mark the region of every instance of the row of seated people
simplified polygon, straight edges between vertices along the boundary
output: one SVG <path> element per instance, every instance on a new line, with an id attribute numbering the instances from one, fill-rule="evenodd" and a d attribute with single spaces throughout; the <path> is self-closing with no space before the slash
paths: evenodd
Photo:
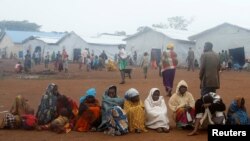
<path id="1" fill-rule="evenodd" d="M 110 135 L 123 135 L 132 132 L 136 133 L 147 132 L 149 128 L 155 130 L 160 133 L 168 133 L 170 130 L 167 106 L 164 99 L 158 88 L 152 88 L 144 102 L 140 98 L 139 92 L 135 88 L 130 88 L 125 94 L 124 98 L 119 97 L 117 94 L 117 87 L 113 85 L 107 88 L 102 97 L 102 101 L 101 105 L 96 97 L 96 91 L 93 87 L 86 91 L 85 95 L 81 97 L 79 107 L 78 106 L 77 102 L 66 96 L 59 93 L 57 84 L 49 84 L 45 93 L 41 98 L 41 102 L 35 115 L 34 110 L 30 105 L 27 99 L 20 95 L 16 97 L 14 103 L 9 112 L 5 113 L 0 120 L 0 128 L 21 128 L 29 130 L 35 129 L 40 130 L 50 130 L 59 133 L 67 133 L 71 131 L 87 132 L 88 131 L 100 131 Z M 224 113 L 226 107 L 219 95 L 215 93 L 208 93 L 195 101 L 192 95 L 188 90 L 188 85 L 183 79 L 177 84 L 176 93 L 171 96 L 168 102 L 169 107 L 173 113 L 177 128 L 193 130 L 187 135 L 196 135 L 199 128 L 204 127 L 209 124 L 238 124 L 249 124 L 249 120 L 245 105 L 245 101 L 243 97 L 238 97 L 232 101 L 226 117 Z"/>

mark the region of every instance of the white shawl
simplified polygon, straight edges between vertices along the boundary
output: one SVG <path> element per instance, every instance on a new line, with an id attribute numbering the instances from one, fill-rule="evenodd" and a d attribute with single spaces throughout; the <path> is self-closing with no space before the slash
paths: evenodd
<path id="1" fill-rule="evenodd" d="M 156 129 L 160 127 L 169 129 L 169 120 L 167 116 L 167 108 L 163 97 L 161 95 L 157 101 L 153 101 L 152 97 L 153 93 L 157 90 L 159 91 L 159 89 L 157 88 L 152 88 L 149 93 L 148 97 L 146 98 L 144 102 L 146 114 L 146 125 L 147 127 L 152 129 Z"/>

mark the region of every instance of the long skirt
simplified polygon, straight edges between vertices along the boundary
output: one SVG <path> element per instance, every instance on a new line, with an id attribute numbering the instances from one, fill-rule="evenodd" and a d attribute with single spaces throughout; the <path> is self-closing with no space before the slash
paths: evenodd
<path id="1" fill-rule="evenodd" d="M 168 90 L 172 90 L 173 86 L 173 85 L 175 74 L 176 69 L 166 69 L 168 70 L 164 70 L 162 73 L 163 79 L 163 83 L 167 91 Z"/>

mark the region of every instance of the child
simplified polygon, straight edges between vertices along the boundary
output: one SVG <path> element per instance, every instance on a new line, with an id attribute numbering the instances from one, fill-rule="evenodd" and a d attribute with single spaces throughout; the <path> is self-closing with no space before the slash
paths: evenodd
<path id="1" fill-rule="evenodd" d="M 69 126 L 69 122 L 68 115 L 69 114 L 66 108 L 62 108 L 64 109 L 61 109 L 60 114 L 56 119 L 51 122 L 50 127 L 51 130 L 57 133 L 63 133 L 63 132 L 67 133 L 71 130 L 67 130 Z"/>
<path id="2" fill-rule="evenodd" d="M 22 127 L 24 129 L 28 130 L 32 130 L 36 128 L 37 124 L 37 119 L 34 114 L 34 110 L 33 108 L 29 108 L 27 111 L 27 113 L 21 116 L 22 122 L 21 128 Z"/>
<path id="3" fill-rule="evenodd" d="M 15 72 L 17 73 L 21 73 L 23 69 L 23 68 L 20 61 L 15 65 Z"/>

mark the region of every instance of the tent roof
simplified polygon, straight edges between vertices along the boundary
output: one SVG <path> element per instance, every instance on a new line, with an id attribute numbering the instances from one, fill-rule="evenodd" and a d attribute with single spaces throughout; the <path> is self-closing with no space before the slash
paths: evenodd
<path id="1" fill-rule="evenodd" d="M 54 42 L 55 42 L 55 39 L 59 40 L 60 39 L 66 34 L 68 33 L 50 32 L 38 32 L 22 31 L 13 31 L 7 30 L 5 31 L 6 35 L 8 35 L 14 43 L 21 43 L 27 39 L 31 37 L 37 38 L 44 41 Z M 51 38 L 50 39 L 50 40 L 47 39 Z M 52 40 L 53 38 L 53 41 Z"/>
<path id="2" fill-rule="evenodd" d="M 250 30 L 239 26 L 228 23 L 224 23 L 219 25 L 218 25 L 212 28 L 206 30 L 197 34 L 191 36 L 187 39 L 193 40 L 197 40 L 196 39 L 202 36 L 218 30 L 218 29 L 228 26 L 241 29 L 246 31 L 249 32 L 250 32 Z"/>
<path id="3" fill-rule="evenodd" d="M 167 29 L 158 28 L 152 27 L 145 27 L 143 31 L 139 32 L 136 33 L 132 35 L 127 38 L 123 39 L 126 40 L 128 40 L 138 36 L 146 32 L 151 31 L 155 31 L 160 33 L 174 40 L 181 41 L 188 41 L 188 37 L 193 34 L 194 33 L 192 33 L 189 31 L 183 30 Z"/>
<path id="4" fill-rule="evenodd" d="M 83 36 L 82 37 L 87 43 L 92 44 L 110 45 L 117 45 L 126 44 L 126 42 L 122 40 L 127 36 L 123 36 L 108 34 L 101 34 L 95 37 L 91 37 Z"/>

